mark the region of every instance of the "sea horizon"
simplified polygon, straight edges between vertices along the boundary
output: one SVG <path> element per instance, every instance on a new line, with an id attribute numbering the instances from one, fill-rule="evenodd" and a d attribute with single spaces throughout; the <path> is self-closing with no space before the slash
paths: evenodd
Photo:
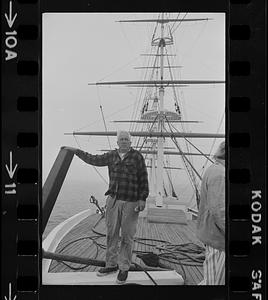
<path id="1" fill-rule="evenodd" d="M 90 208 L 94 211 L 96 211 L 97 207 L 89 202 L 89 200 L 92 195 L 98 200 L 100 207 L 104 206 L 106 202 L 106 198 L 105 193 L 107 189 L 107 185 L 101 183 L 82 181 L 70 180 L 66 180 L 63 185 L 60 191 L 43 234 L 42 239 L 44 240 L 51 231 L 58 225 L 67 219 L 78 213 Z M 192 198 L 192 193 L 189 188 L 181 185 L 182 190 L 184 190 L 182 195 L 178 195 L 179 199 L 184 202 L 188 199 Z"/>

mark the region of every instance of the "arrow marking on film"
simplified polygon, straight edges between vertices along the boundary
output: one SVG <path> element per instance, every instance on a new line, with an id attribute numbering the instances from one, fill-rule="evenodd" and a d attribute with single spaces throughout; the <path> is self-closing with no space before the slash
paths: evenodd
<path id="1" fill-rule="evenodd" d="M 12 163 L 12 151 L 10 151 L 10 159 L 9 166 L 8 168 L 7 163 L 5 166 L 7 170 L 9 177 L 12 179 L 16 170 L 18 165 L 16 164 L 13 170 Z"/>
<path id="2" fill-rule="evenodd" d="M 5 295 L 5 300 L 10 300 L 14 300 L 18 297 L 15 295 L 13 299 L 12 299 L 11 292 L 11 283 L 9 283 L 9 295 L 8 299 Z"/>
<path id="3" fill-rule="evenodd" d="M 12 15 L 12 1 L 10 1 L 9 4 L 9 15 L 5 14 L 5 17 L 10 28 L 12 27 L 14 23 L 17 16 L 17 12 L 14 16 L 13 18 Z"/>

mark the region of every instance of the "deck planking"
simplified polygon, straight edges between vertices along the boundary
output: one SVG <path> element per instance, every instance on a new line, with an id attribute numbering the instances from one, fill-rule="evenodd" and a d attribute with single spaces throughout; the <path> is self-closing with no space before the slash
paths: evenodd
<path id="1" fill-rule="evenodd" d="M 177 224 L 169 224 L 148 222 L 146 217 L 139 217 L 135 239 L 144 238 L 164 240 L 176 245 L 188 243 L 194 243 L 200 246 L 202 245 L 195 236 L 195 221 L 187 221 L 187 225 Z M 93 227 L 100 218 L 100 214 L 94 214 L 85 219 L 76 226 L 62 239 L 55 252 L 58 253 L 69 243 L 83 237 L 91 237 L 96 235 L 92 230 Z M 105 261 L 105 250 L 99 248 L 98 257 L 95 257 L 96 253 L 96 246 L 88 239 L 84 239 L 69 245 L 62 253 L 81 257 L 94 258 Z M 202 266 L 187 266 L 185 265 L 182 267 L 178 264 L 160 259 L 160 262 L 167 267 L 175 270 L 183 276 L 185 271 L 186 278 L 185 285 L 197 285 L 203 278 L 203 270 Z M 162 243 L 151 241 L 144 241 L 146 244 L 134 242 L 133 250 L 133 262 L 143 265 L 145 264 L 137 257 L 135 251 L 152 252 L 158 254 L 162 252 L 155 247 L 148 244 L 159 245 Z M 53 261 L 48 272 L 72 272 L 77 271 L 92 272 L 97 271 L 100 267 L 92 266 L 87 266 L 81 270 L 73 270 L 62 263 Z M 103 218 L 95 228 L 96 231 L 105 234 L 106 230 L 105 220 Z M 106 245 L 105 237 L 98 237 L 97 242 Z M 68 262 L 69 265 L 74 268 L 84 267 L 85 266 Z"/>

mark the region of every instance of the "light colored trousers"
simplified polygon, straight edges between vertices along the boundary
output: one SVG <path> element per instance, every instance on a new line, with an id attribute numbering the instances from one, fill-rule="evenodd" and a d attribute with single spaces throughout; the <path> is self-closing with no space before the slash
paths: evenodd
<path id="1" fill-rule="evenodd" d="M 204 279 L 203 281 L 198 284 L 200 285 L 224 285 L 225 283 L 225 252 L 223 251 L 218 250 L 207 245 L 206 244 L 205 251 L 205 260 L 203 264 L 204 272 Z"/>
<path id="2" fill-rule="evenodd" d="M 132 256 L 133 241 L 136 230 L 138 219 L 139 212 L 135 212 L 135 207 L 138 207 L 138 202 L 130 202 L 119 200 L 112 197 L 108 195 L 106 202 L 106 218 L 107 236 L 106 263 L 106 267 L 110 267 L 118 265 L 120 270 L 124 271 L 128 271 L 131 264 Z M 121 239 L 120 248 L 119 250 L 120 228 L 121 230 Z"/>

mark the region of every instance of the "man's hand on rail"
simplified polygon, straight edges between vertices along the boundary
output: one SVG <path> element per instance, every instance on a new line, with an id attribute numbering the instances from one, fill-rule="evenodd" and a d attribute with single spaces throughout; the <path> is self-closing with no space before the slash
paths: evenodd
<path id="1" fill-rule="evenodd" d="M 77 148 L 70 147 L 66 146 L 64 146 L 60 148 L 74 153 L 75 155 L 77 151 Z"/>

